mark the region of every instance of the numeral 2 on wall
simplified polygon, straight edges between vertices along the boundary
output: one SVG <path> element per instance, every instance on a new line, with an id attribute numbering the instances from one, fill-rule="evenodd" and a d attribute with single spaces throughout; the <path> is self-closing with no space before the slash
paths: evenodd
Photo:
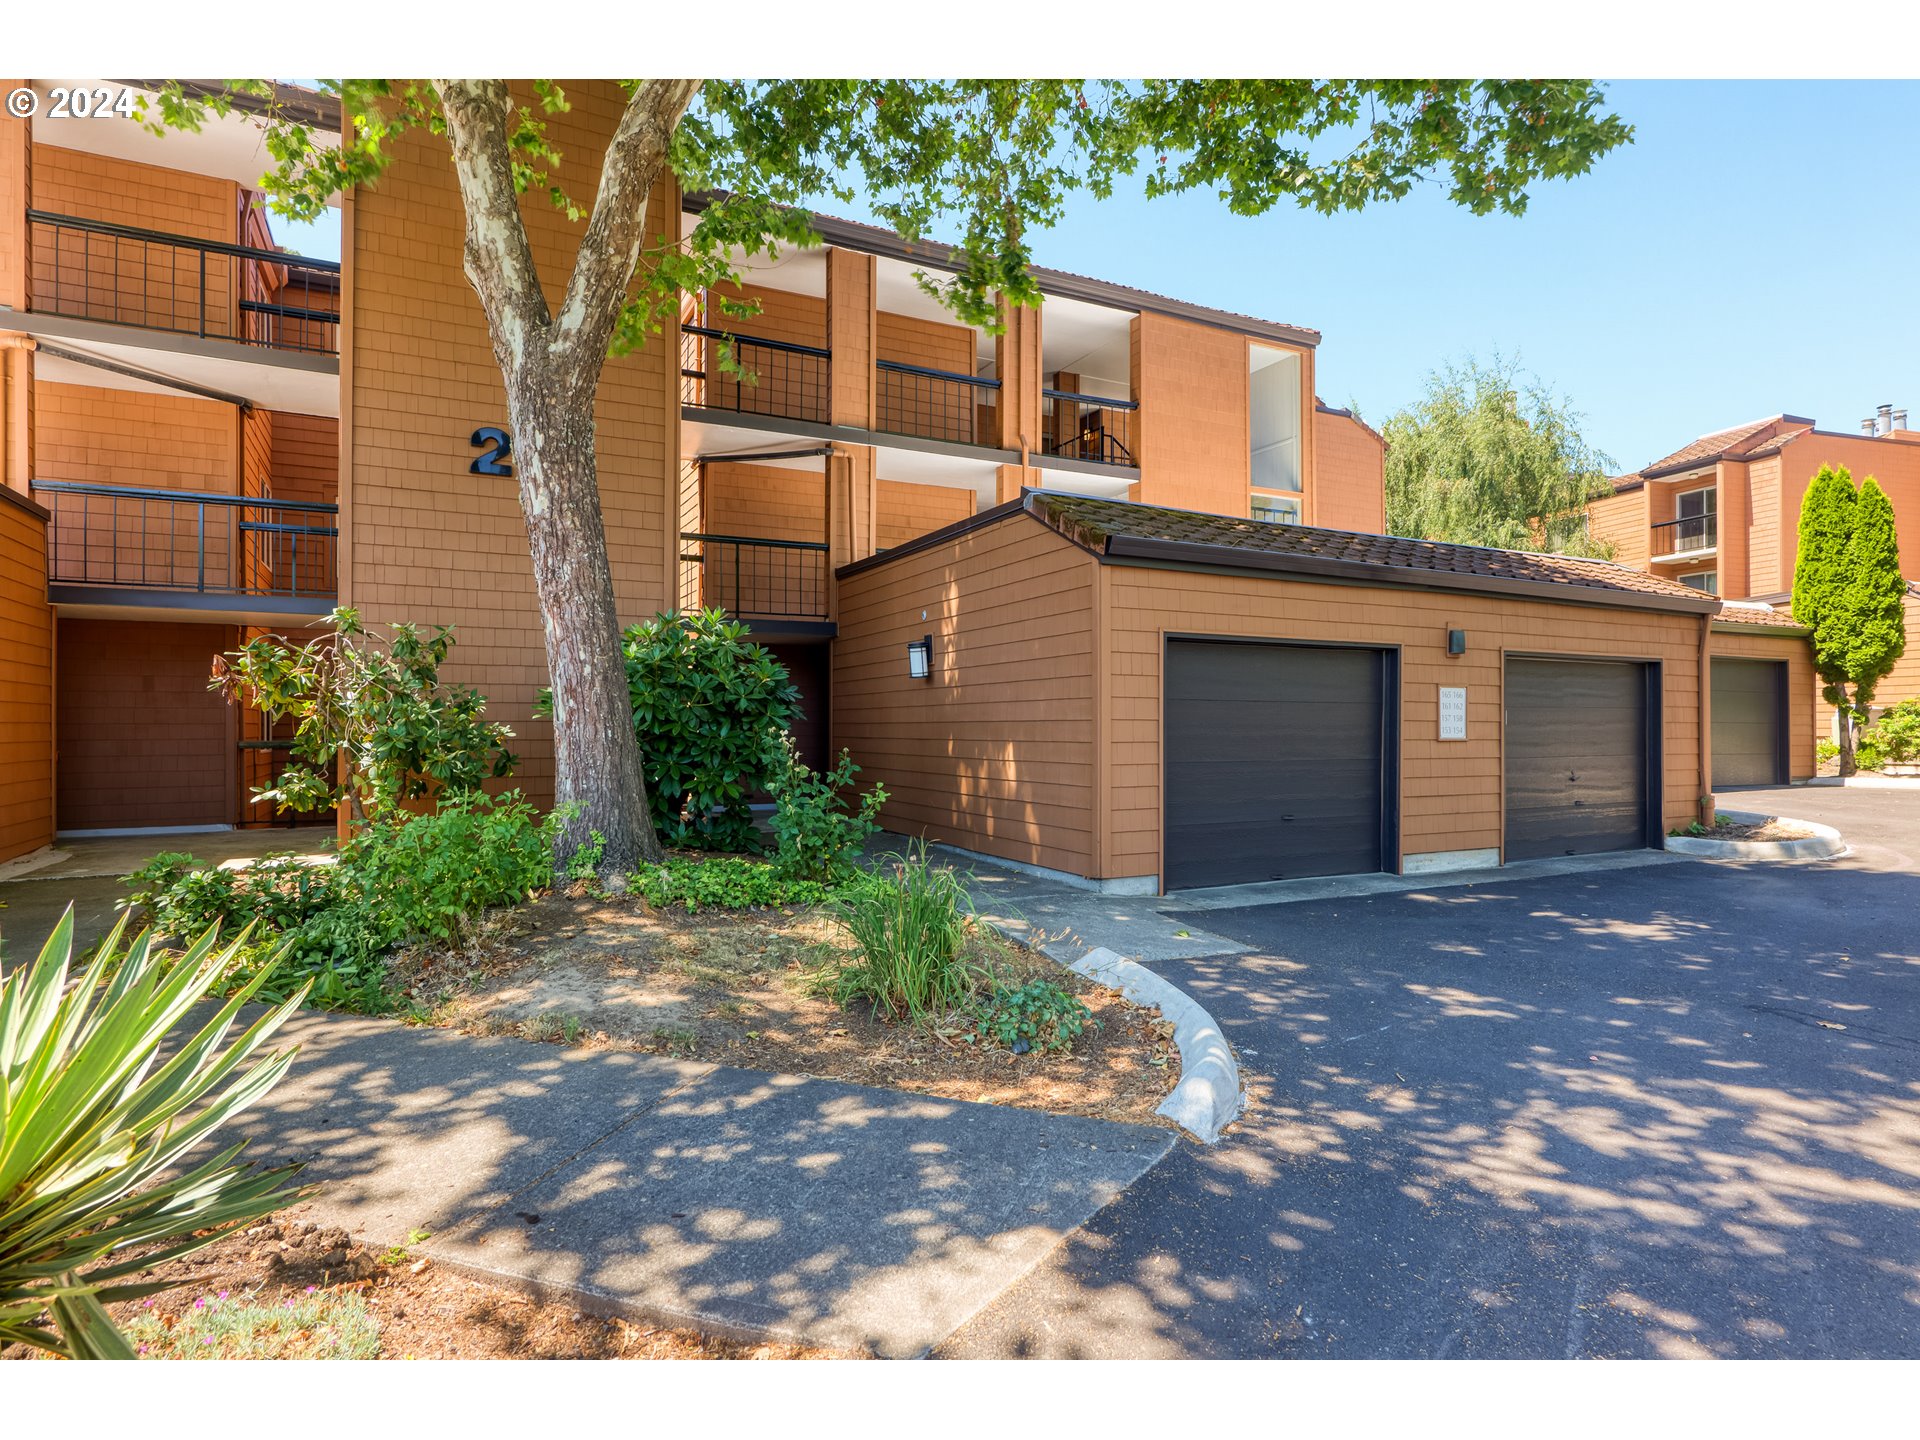
<path id="1" fill-rule="evenodd" d="M 470 463 L 470 473 L 489 476 L 511 476 L 513 472 L 510 462 L 512 441 L 509 433 L 501 427 L 487 426 L 474 430 L 470 442 L 473 446 L 483 448 L 484 452 Z"/>

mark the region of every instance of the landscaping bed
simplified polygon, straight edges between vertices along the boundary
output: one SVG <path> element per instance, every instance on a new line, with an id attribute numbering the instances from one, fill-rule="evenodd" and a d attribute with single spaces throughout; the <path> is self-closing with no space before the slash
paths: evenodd
<path id="1" fill-rule="evenodd" d="M 577 886 L 492 915 L 471 939 L 457 946 L 413 946 L 394 957 L 389 980 L 418 1020 L 477 1033 L 508 1034 L 572 1045 L 635 1050 L 763 1070 L 797 1073 L 938 1096 L 1139 1123 L 1163 1123 L 1154 1111 L 1179 1078 L 1179 1061 L 1168 1024 L 1119 996 L 979 927 L 970 940 L 971 958 L 1015 984 L 1036 978 L 1057 983 L 1085 1005 L 1093 1020 L 1066 1050 L 1031 1049 L 1022 1055 L 984 1037 L 965 1010 L 919 1025 L 884 1021 L 864 1002 L 841 1005 L 818 991 L 814 976 L 853 943 L 843 922 L 817 909 L 797 906 L 735 911 L 656 906 L 636 895 L 608 897 Z"/>
<path id="2" fill-rule="evenodd" d="M 704 1336 L 695 1331 L 588 1314 L 563 1301 L 544 1300 L 416 1258 L 402 1249 L 380 1250 L 356 1243 L 342 1229 L 319 1227 L 302 1205 L 138 1277 L 169 1279 L 175 1286 L 157 1295 L 108 1307 L 143 1358 L 156 1359 L 521 1359 L 770 1359 L 851 1358 L 829 1351 L 787 1343 L 749 1343 Z M 0 1351 L 0 1358 L 24 1358 L 38 1353 L 15 1347 Z"/>
<path id="3" fill-rule="evenodd" d="M 1718 816 L 1712 828 L 1703 827 L 1700 838 L 1723 840 L 1764 842 L 1785 841 L 1813 838 L 1816 832 L 1796 822 L 1770 817 L 1759 823 L 1749 823 L 1734 821 L 1725 816 Z"/>

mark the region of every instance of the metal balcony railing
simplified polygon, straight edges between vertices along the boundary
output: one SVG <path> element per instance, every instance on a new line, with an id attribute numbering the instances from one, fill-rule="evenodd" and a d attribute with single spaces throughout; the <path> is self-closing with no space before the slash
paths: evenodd
<path id="1" fill-rule="evenodd" d="M 738 335 L 703 326 L 682 325 L 682 401 L 684 405 L 822 423 L 828 422 L 829 349 Z M 721 356 L 729 348 L 740 373 L 730 373 L 722 367 Z"/>
<path id="2" fill-rule="evenodd" d="M 50 510 L 49 573 L 50 582 L 214 594 L 331 598 L 337 593 L 337 505 L 196 492 L 159 490 L 113 485 L 35 481 L 32 496 Z"/>
<path id="3" fill-rule="evenodd" d="M 1136 432 L 1137 402 L 1042 388 L 1042 409 L 1046 454 L 1093 463 L 1137 468 Z"/>
<path id="4" fill-rule="evenodd" d="M 229 340 L 271 349 L 335 355 L 339 354 L 340 264 L 275 251 L 186 237 L 78 217 L 30 210 L 32 264 L 31 309 L 39 313 Z"/>
<path id="5" fill-rule="evenodd" d="M 996 418 L 1000 381 L 882 360 L 876 362 L 876 429 L 882 432 L 991 447 L 997 442 Z"/>
<path id="6" fill-rule="evenodd" d="M 1717 548 L 1717 516 L 1714 512 L 1702 515 L 1686 517 L 1653 525 L 1656 542 L 1652 551 L 1656 557 L 1677 554 L 1683 554 Z"/>
<path id="7" fill-rule="evenodd" d="M 827 614 L 828 544 L 819 542 L 803 542 L 683 532 L 682 567 L 682 609 L 719 608 L 740 619 L 823 619 Z"/>

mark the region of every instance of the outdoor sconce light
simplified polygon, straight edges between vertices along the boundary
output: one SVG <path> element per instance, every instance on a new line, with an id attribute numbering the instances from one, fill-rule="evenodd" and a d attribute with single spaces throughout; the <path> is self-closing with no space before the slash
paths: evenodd
<path id="1" fill-rule="evenodd" d="M 1466 650 L 1466 632 L 1462 629 L 1449 629 L 1448 634 L 1448 655 L 1455 656 L 1464 654 Z"/>
<path id="2" fill-rule="evenodd" d="M 909 675 L 915 679 L 931 680 L 932 638 L 930 634 L 919 640 L 908 643 Z"/>

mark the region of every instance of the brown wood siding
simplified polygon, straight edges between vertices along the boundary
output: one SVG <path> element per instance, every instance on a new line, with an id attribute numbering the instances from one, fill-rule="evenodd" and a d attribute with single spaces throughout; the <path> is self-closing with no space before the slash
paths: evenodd
<path id="1" fill-rule="evenodd" d="M 342 368 L 351 419 L 343 484 L 342 600 L 358 606 L 369 623 L 402 620 L 455 625 L 458 643 L 443 674 L 450 683 L 475 685 L 488 696 L 490 716 L 514 726 L 522 765 L 514 781 L 540 804 L 552 798 L 551 727 L 531 715 L 536 690 L 547 682 L 548 666 L 516 481 L 468 474 L 474 428 L 507 423 L 504 393 L 482 311 L 463 271 L 463 214 L 443 139 L 416 130 L 399 139 L 381 181 L 352 195 L 343 241 L 351 310 Z M 595 406 L 599 479 L 616 601 L 625 624 L 670 606 L 671 525 L 677 504 L 679 335 L 673 329 L 606 363 Z M 555 182 L 577 197 L 595 193 L 599 159 L 625 102 L 616 82 L 568 81 L 569 112 L 545 117 L 549 138 L 566 160 L 553 168 Z M 562 294 L 582 232 L 539 193 L 529 193 L 522 206 L 536 263 L 551 298 Z M 678 199 L 668 178 L 648 199 L 647 234 L 677 233 Z M 521 103 L 534 103 L 522 84 L 514 88 Z"/>
<path id="2" fill-rule="evenodd" d="M 825 481 L 822 462 L 812 462 L 809 470 L 760 465 L 710 462 L 706 464 L 703 531 L 711 534 L 811 542 L 825 541 Z"/>
<path id="3" fill-rule="evenodd" d="M 55 629 L 53 613 L 47 602 L 46 521 L 25 505 L 12 500 L 12 491 L 0 496 L 0 863 L 51 843 L 54 829 L 54 740 Z"/>
<path id="4" fill-rule="evenodd" d="M 1113 798 L 1111 876 L 1160 875 L 1160 689 L 1164 638 L 1168 633 L 1399 646 L 1401 651 L 1401 838 L 1403 855 L 1499 847 L 1502 842 L 1502 693 L 1505 654 L 1601 656 L 1660 661 L 1663 667 L 1664 815 L 1668 827 L 1693 819 L 1699 789 L 1697 727 L 1699 620 L 1693 616 L 1497 598 L 1111 566 L 1112 698 L 1108 756 Z M 1438 739 L 1438 688 L 1444 685 L 1468 689 L 1468 740 Z M 1446 655 L 1447 631 L 1466 629 L 1468 652 L 1457 658 Z M 1310 746 L 1312 736 L 1276 738 Z"/>
<path id="5" fill-rule="evenodd" d="M 880 549 L 894 548 L 914 538 L 974 514 L 976 497 L 971 490 L 881 479 L 878 483 L 878 526 L 877 543 Z"/>
<path id="6" fill-rule="evenodd" d="M 1095 864 L 1094 560 L 1026 516 L 1017 518 L 847 578 L 840 583 L 840 631 L 833 647 L 834 748 L 850 747 L 866 784 L 881 782 L 889 790 L 886 826 L 1018 861 L 1087 875 Z M 934 642 L 934 679 L 913 681 L 907 673 L 907 643 L 930 633 Z"/>
<path id="7" fill-rule="evenodd" d="M 1820 689 L 1813 669 L 1810 643 L 1805 637 L 1770 632 L 1757 626 L 1750 631 L 1732 632 L 1714 631 L 1710 643 L 1711 658 L 1741 658 L 1787 662 L 1788 668 L 1789 778 L 1796 781 L 1810 778 L 1816 773 L 1815 748 L 1816 705 Z"/>
<path id="8" fill-rule="evenodd" d="M 1646 487 L 1593 500 L 1588 506 L 1590 534 L 1597 540 L 1611 543 L 1614 548 L 1613 558 L 1622 565 L 1643 570 L 1649 569 L 1650 540 L 1648 509 L 1649 497 Z"/>
<path id="9" fill-rule="evenodd" d="M 1139 316 L 1134 326 L 1133 377 L 1140 408 L 1137 416 L 1141 480 L 1135 498 L 1145 503 L 1237 516 L 1249 515 L 1248 341 L 1239 333 L 1148 312 Z M 1314 412 L 1303 411 L 1303 427 Z"/>
<path id="10" fill-rule="evenodd" d="M 1783 576 L 1781 564 L 1782 552 L 1781 464 L 1778 456 L 1752 462 L 1748 466 L 1750 505 L 1747 588 L 1739 593 L 1722 585 L 1722 594 L 1730 598 L 1749 598 L 1779 593 L 1790 587 L 1791 575 Z"/>
<path id="11" fill-rule="evenodd" d="M 272 435 L 271 492 L 276 499 L 309 503 L 336 503 L 338 493 L 339 469 L 339 425 L 336 419 L 270 411 Z"/>
<path id="12" fill-rule="evenodd" d="M 1315 462 L 1310 481 L 1310 506 L 1305 517 L 1308 523 L 1324 527 L 1369 533 L 1384 533 L 1384 440 L 1352 417 L 1312 411 L 1312 427 L 1316 444 Z"/>
<path id="13" fill-rule="evenodd" d="M 214 655 L 233 647 L 236 633 L 230 626 L 62 619 L 58 631 L 58 824 L 62 831 L 229 824 L 233 821 L 232 790 L 237 781 L 234 721 L 225 702 L 207 688 Z"/>

